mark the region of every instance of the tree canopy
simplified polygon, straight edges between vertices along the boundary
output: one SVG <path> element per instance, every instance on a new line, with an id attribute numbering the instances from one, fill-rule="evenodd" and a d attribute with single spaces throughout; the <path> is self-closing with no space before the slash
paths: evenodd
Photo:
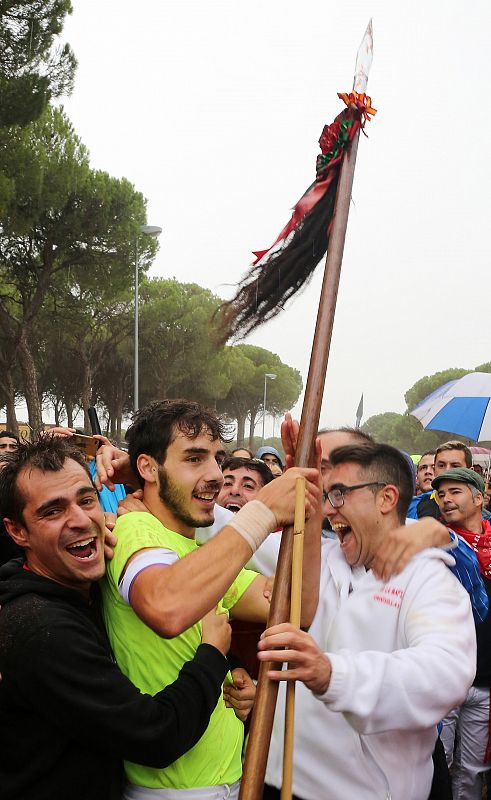
<path id="1" fill-rule="evenodd" d="M 411 411 L 426 397 L 440 387 L 449 382 L 460 378 L 472 371 L 461 368 L 449 368 L 449 369 L 438 372 L 430 376 L 425 376 L 417 381 L 405 394 L 405 400 L 409 411 Z"/>
<path id="2" fill-rule="evenodd" d="M 255 426 L 262 408 L 264 399 L 264 382 L 266 373 L 275 374 L 277 379 L 267 381 L 266 412 L 276 415 L 283 413 L 294 406 L 302 390 L 302 380 L 299 371 L 284 364 L 277 355 L 263 348 L 246 344 L 239 344 L 225 348 L 227 363 L 226 369 L 231 380 L 231 386 L 226 396 L 219 402 L 218 407 L 232 418 L 237 420 L 237 438 L 239 445 L 244 443 L 246 418 L 249 418 L 249 443 L 253 445 Z"/>
<path id="3" fill-rule="evenodd" d="M 39 119 L 22 129 L 18 128 L 8 130 L 9 150 L 13 179 L 11 196 L 5 206 L 0 233 L 0 327 L 9 347 L 12 361 L 16 359 L 21 371 L 30 424 L 37 431 L 41 426 L 41 407 L 36 364 L 32 349 L 33 337 L 37 336 L 35 325 L 44 303 L 50 304 L 61 319 L 69 306 L 72 320 L 74 316 L 73 306 L 78 302 L 81 316 L 94 311 L 98 304 L 108 302 L 133 282 L 135 245 L 141 225 L 145 220 L 145 200 L 127 180 L 112 178 L 104 172 L 91 170 L 87 152 L 62 109 L 49 108 Z M 155 241 L 146 236 L 141 249 L 143 256 L 140 262 L 145 268 L 156 247 Z M 79 346 L 86 339 L 78 337 Z"/>
<path id="4" fill-rule="evenodd" d="M 404 450 L 411 454 L 418 454 L 435 448 L 442 440 L 442 434 L 437 432 L 424 430 L 420 422 L 413 416 L 408 413 L 400 414 L 393 412 L 387 412 L 371 416 L 361 428 L 371 435 L 376 441 L 385 443 Z"/>
<path id="5" fill-rule="evenodd" d="M 230 383 L 221 368 L 220 352 L 215 347 L 212 332 L 211 318 L 221 301 L 209 291 L 196 284 L 185 284 L 173 279 L 153 279 L 142 283 L 140 290 L 140 350 L 141 404 L 156 398 L 173 397 L 190 397 L 206 404 L 212 404 L 227 393 Z"/>
<path id="6" fill-rule="evenodd" d="M 16 125 L 24 126 L 41 116 L 51 99 L 72 91 L 76 60 L 69 44 L 57 46 L 56 41 L 61 32 L 65 17 L 72 12 L 71 0 L 0 0 L 0 127 Z"/>

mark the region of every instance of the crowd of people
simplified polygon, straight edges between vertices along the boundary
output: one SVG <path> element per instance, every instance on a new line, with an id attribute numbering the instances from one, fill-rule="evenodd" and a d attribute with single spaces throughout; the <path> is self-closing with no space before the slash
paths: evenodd
<path id="1" fill-rule="evenodd" d="M 293 465 L 298 427 L 287 414 L 282 430 L 283 454 L 273 447 L 228 451 L 223 423 L 216 414 L 191 401 L 157 401 L 137 412 L 127 434 L 127 452 L 100 436 L 97 456 L 90 461 L 73 442 L 73 429 L 56 429 L 29 444 L 7 431 L 0 433 L 0 790 L 3 800 L 188 800 L 238 798 L 244 750 L 244 726 L 253 707 L 258 662 L 269 661 L 268 679 L 280 683 L 263 798 L 281 797 L 285 682 L 297 680 L 292 792 L 297 800 L 336 800 L 350 796 L 371 800 L 480 800 L 491 761 L 490 714 L 491 665 L 491 527 L 486 484 L 465 444 L 452 440 L 421 456 L 416 468 L 408 455 L 352 428 L 318 431 L 316 467 L 301 469 Z M 306 479 L 306 520 L 300 629 L 288 623 L 266 627 L 283 526 L 293 522 L 297 477 Z"/>

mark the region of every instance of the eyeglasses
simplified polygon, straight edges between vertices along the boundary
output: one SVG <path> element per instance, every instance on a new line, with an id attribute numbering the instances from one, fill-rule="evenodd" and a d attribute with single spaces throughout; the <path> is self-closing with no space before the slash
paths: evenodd
<path id="1" fill-rule="evenodd" d="M 369 482 L 351 486 L 341 486 L 334 488 L 327 492 L 323 491 L 323 496 L 324 502 L 329 499 L 329 502 L 333 508 L 341 508 L 344 504 L 344 499 L 345 495 L 359 489 L 375 486 L 379 486 L 382 487 L 388 485 L 387 482 L 377 481 L 379 482 Z"/>

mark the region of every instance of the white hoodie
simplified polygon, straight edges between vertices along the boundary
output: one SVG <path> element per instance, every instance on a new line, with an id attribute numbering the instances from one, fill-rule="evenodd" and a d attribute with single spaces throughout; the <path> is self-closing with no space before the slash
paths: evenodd
<path id="1" fill-rule="evenodd" d="M 468 594 L 445 565 L 454 563 L 452 556 L 438 549 L 425 550 L 412 559 L 404 571 L 384 585 L 363 568 L 349 568 L 337 541 L 327 541 L 323 547 L 319 606 L 309 632 L 333 664 L 329 688 L 323 696 L 317 696 L 297 682 L 296 703 L 293 793 L 305 800 L 387 800 L 428 800 L 433 772 L 431 755 L 435 746 L 437 724 L 449 710 L 462 702 L 474 677 L 476 661 L 475 631 Z M 266 777 L 266 783 L 281 787 L 284 707 L 284 688 L 281 684 Z"/>

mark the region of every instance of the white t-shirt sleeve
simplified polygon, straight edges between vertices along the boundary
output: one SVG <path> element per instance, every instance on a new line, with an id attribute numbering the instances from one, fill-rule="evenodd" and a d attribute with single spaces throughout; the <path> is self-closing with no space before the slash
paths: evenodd
<path id="1" fill-rule="evenodd" d="M 214 510 L 214 523 L 210 526 L 202 528 L 197 528 L 196 533 L 196 542 L 201 545 L 206 542 L 215 535 L 234 518 L 235 514 L 232 512 L 216 504 Z"/>
<path id="2" fill-rule="evenodd" d="M 269 535 L 253 555 L 246 567 L 255 571 L 267 577 L 274 575 L 277 568 L 277 563 L 281 541 L 281 532 L 274 532 Z"/>
<path id="3" fill-rule="evenodd" d="M 139 574 L 149 567 L 158 565 L 161 566 L 169 566 L 178 560 L 178 555 L 174 551 L 163 548 L 148 548 L 135 557 L 128 566 L 118 586 L 119 593 L 123 600 L 131 606 L 130 595 L 134 581 Z"/>

